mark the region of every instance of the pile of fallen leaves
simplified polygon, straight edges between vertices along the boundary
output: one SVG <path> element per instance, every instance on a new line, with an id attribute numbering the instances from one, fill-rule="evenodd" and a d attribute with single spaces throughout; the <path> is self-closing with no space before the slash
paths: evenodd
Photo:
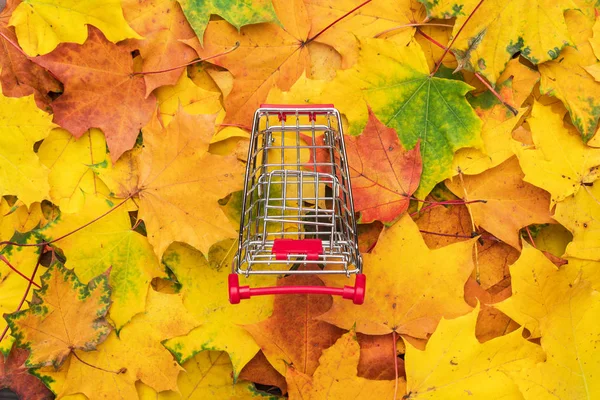
<path id="1" fill-rule="evenodd" d="M 0 315 L 0 389 L 8 388 L 23 399 L 254 399 L 363 399 L 584 399 L 600 398 L 600 182 L 600 26 L 591 0 L 395 0 L 258 0 L 252 1 L 146 0 L 10 0 L 0 14 Z M 368 289 L 365 305 L 318 295 L 262 296 L 230 306 L 227 296 L 227 277 L 237 246 L 244 167 L 253 112 L 264 103 L 333 103 L 342 112 Z M 255 286 L 341 284 L 304 275 L 256 277 Z"/>

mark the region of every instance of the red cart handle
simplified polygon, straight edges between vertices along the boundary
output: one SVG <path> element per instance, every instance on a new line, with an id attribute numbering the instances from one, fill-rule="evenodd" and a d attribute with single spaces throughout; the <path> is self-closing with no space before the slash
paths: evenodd
<path id="1" fill-rule="evenodd" d="M 346 286 L 340 288 L 317 286 L 285 286 L 267 287 L 251 288 L 248 286 L 239 286 L 239 274 L 230 274 L 228 279 L 229 285 L 229 299 L 231 304 L 238 304 L 243 299 L 248 299 L 253 296 L 262 295 L 293 294 L 318 294 L 337 295 L 341 296 L 345 299 L 351 299 L 354 304 L 363 304 L 365 296 L 366 278 L 364 274 L 356 274 L 355 286 Z"/>
<path id="2" fill-rule="evenodd" d="M 273 108 L 277 109 L 277 113 L 280 120 L 286 120 L 286 116 L 297 113 L 303 115 L 308 115 L 311 121 L 316 119 L 316 115 L 321 114 L 325 114 L 329 111 L 309 111 L 306 109 L 323 108 L 334 108 L 334 104 L 261 104 L 259 108 Z M 286 109 L 290 109 L 290 111 L 283 111 Z"/>

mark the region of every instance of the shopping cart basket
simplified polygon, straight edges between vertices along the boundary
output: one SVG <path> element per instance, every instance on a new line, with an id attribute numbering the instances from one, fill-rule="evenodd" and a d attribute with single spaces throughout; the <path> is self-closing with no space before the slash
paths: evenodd
<path id="1" fill-rule="evenodd" d="M 256 295 L 283 294 L 320 294 L 339 295 L 359 305 L 364 302 L 366 278 L 362 271 L 362 261 L 358 248 L 358 240 L 354 209 L 340 114 L 331 104 L 309 105 L 278 105 L 264 104 L 256 111 L 250 140 L 245 179 L 238 248 L 229 277 L 229 298 L 232 305 Z M 256 274 L 342 274 L 349 278 L 355 274 L 355 285 L 342 287 L 306 286 L 252 287 L 239 285 L 239 275 L 249 277 Z"/>

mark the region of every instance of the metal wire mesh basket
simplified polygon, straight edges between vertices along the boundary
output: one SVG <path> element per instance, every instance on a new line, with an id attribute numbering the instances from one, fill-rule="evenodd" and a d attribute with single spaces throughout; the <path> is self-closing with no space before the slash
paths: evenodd
<path id="1" fill-rule="evenodd" d="M 358 247 L 358 240 L 353 201 L 340 115 L 332 104 L 316 105 L 263 105 L 256 111 L 250 140 L 243 197 L 238 249 L 233 262 L 233 270 L 229 277 L 229 301 L 234 304 L 255 295 L 300 293 L 340 295 L 360 305 L 364 300 L 366 279 L 362 272 L 362 261 Z M 354 286 L 340 288 L 317 286 L 286 286 L 254 288 L 239 285 L 239 274 L 248 277 L 255 274 L 341 274 L 356 277 Z M 303 264 L 313 267 L 306 269 L 297 268 Z"/>

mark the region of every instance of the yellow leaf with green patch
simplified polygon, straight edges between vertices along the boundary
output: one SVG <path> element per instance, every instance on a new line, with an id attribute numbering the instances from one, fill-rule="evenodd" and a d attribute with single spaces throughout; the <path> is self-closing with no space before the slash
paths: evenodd
<path id="1" fill-rule="evenodd" d="M 203 43 L 204 34 L 212 13 L 219 16 L 239 30 L 242 26 L 261 23 L 278 21 L 276 13 L 271 0 L 235 1 L 211 0 L 178 0 L 190 24 L 196 33 L 201 43 Z"/>
<path id="2" fill-rule="evenodd" d="M 97 276 L 86 285 L 80 282 L 74 272 L 65 268 L 60 262 L 55 262 L 41 278 L 42 285 L 40 289 L 34 291 L 33 297 L 29 305 L 29 309 L 6 315 L 5 318 L 19 347 L 25 347 L 31 352 L 25 363 L 29 367 L 36 367 L 52 365 L 58 368 L 71 353 L 79 350 L 92 351 L 105 340 L 111 329 L 105 317 L 109 309 L 111 290 L 109 286 L 107 276 L 103 274 Z"/>
<path id="3" fill-rule="evenodd" d="M 15 29 L 19 44 L 28 55 L 33 56 L 46 54 L 54 50 L 59 43 L 68 42 L 83 44 L 89 35 L 87 25 L 92 25 L 100 29 L 107 39 L 115 43 L 128 38 L 142 39 L 127 23 L 123 15 L 123 11 L 119 0 L 24 0 L 13 12 L 10 23 Z"/>
<path id="4" fill-rule="evenodd" d="M 596 182 L 593 186 L 585 186 L 574 195 L 557 204 L 554 218 L 573 233 L 573 241 L 567 245 L 565 253 L 566 257 L 573 257 L 581 259 L 600 261 L 600 183 Z"/>
<path id="5" fill-rule="evenodd" d="M 592 34 L 592 21 L 580 12 L 574 10 L 566 13 L 566 18 L 569 30 L 576 47 L 566 47 L 561 51 L 558 59 L 541 64 L 539 68 L 541 75 L 540 93 L 557 97 L 562 101 L 569 112 L 573 123 L 579 131 L 585 142 L 589 141 L 595 134 L 600 116 L 600 85 L 589 72 L 589 67 L 598 65 L 589 42 Z"/>
<path id="6" fill-rule="evenodd" d="M 425 6 L 431 18 L 456 18 L 453 34 L 457 38 L 452 47 L 461 67 L 481 74 L 494 83 L 514 54 L 518 52 L 534 64 L 542 63 L 557 58 L 562 48 L 572 44 L 563 13 L 567 10 L 579 8 L 570 0 L 500 1 L 458 0 L 420 0 Z"/>
<path id="7" fill-rule="evenodd" d="M 28 205 L 36 201 L 40 201 L 49 197 L 48 171 L 40 162 L 39 157 L 33 152 L 33 147 L 36 142 L 45 138 L 55 125 L 51 121 L 53 117 L 37 108 L 33 95 L 20 98 L 9 98 L 0 94 L 0 108 L 2 112 L 0 116 L 0 195 L 15 195 Z"/>
<path id="8" fill-rule="evenodd" d="M 118 330 L 136 314 L 143 311 L 150 282 L 155 277 L 163 277 L 164 273 L 147 238 L 132 229 L 127 205 L 116 205 L 109 199 L 100 195 L 87 194 L 81 212 L 74 214 L 62 214 L 55 223 L 50 225 L 42 233 L 49 239 L 56 239 L 81 227 L 105 213 L 107 214 L 95 222 L 56 242 L 55 246 L 60 248 L 66 256 L 68 265 L 73 267 L 82 281 L 86 282 L 110 268 L 109 282 L 112 288 L 112 305 L 110 311 L 110 317 Z"/>
<path id="9" fill-rule="evenodd" d="M 350 331 L 337 340 L 335 344 L 324 351 L 319 360 L 319 366 L 311 377 L 296 370 L 293 365 L 288 366 L 286 376 L 289 392 L 289 399 L 319 400 L 324 398 L 335 399 L 356 399 L 360 398 L 371 399 L 394 399 L 394 389 L 397 384 L 399 394 L 404 392 L 405 382 L 403 378 L 399 378 L 397 383 L 393 380 L 371 380 L 357 376 L 360 351 L 360 347 L 354 331 Z"/>
<path id="10" fill-rule="evenodd" d="M 419 142 L 423 164 L 423 172 L 416 196 L 423 199 L 437 183 L 452 176 L 452 162 L 455 151 L 465 147 L 481 147 L 481 122 L 464 96 L 472 88 L 463 82 L 430 76 L 428 67 L 423 52 L 414 41 L 407 46 L 399 46 L 383 40 L 371 39 L 361 41 L 359 61 L 352 69 L 338 72 L 337 77 L 326 85 L 320 100 L 333 102 L 348 119 L 350 134 L 357 135 L 364 129 L 368 118 L 367 106 L 370 106 L 377 118 L 385 125 L 396 130 L 404 147 L 410 150 Z"/>
<path id="11" fill-rule="evenodd" d="M 49 170 L 50 198 L 65 213 L 75 213 L 80 211 L 84 204 L 86 194 L 95 194 L 99 192 L 105 192 L 105 185 L 96 175 L 94 170 L 110 168 L 111 163 L 107 154 L 106 142 L 101 131 L 97 129 L 92 129 L 79 138 L 75 138 L 72 134 L 63 129 L 54 129 L 43 142 L 38 151 L 38 155 L 41 161 Z"/>
<path id="12" fill-rule="evenodd" d="M 71 358 L 68 368 L 62 368 L 60 372 L 49 368 L 38 370 L 38 375 L 52 379 L 46 379 L 53 391 L 58 394 L 58 398 L 83 392 L 89 399 L 108 399 L 129 400 L 137 398 L 135 382 L 140 381 L 158 391 L 177 390 L 177 377 L 184 369 L 174 360 L 172 355 L 161 343 L 166 339 L 185 334 L 199 324 L 183 306 L 181 295 L 165 294 L 149 290 L 144 313 L 137 315 L 120 331 L 118 337 L 113 331 L 108 337 L 95 351 L 78 354 L 80 359 Z"/>
<path id="13" fill-rule="evenodd" d="M 7 245 L 0 252 L 0 257 L 4 257 L 7 261 L 23 275 L 21 275 L 12 269 L 4 262 L 0 262 L 0 315 L 12 313 L 16 311 L 29 285 L 28 281 L 33 275 L 40 252 L 39 247 L 27 247 Z M 10 239 L 22 243 L 35 243 L 37 238 L 31 234 L 21 235 L 17 233 L 13 238 L 4 236 L 2 239 Z M 14 338 L 7 333 L 0 342 L 0 352 L 9 352 Z M 39 267 L 33 280 L 39 287 L 40 283 L 40 277 L 43 273 L 42 268 Z M 6 322 L 3 317 L 0 321 L 0 334 L 8 327 Z M 30 290 L 26 298 L 27 301 L 31 301 L 34 290 Z M 37 287 L 32 285 L 31 289 L 35 289 Z M 6 202 L 3 198 L 1 202 Z"/>
<path id="14" fill-rule="evenodd" d="M 200 321 L 201 325 L 186 336 L 170 340 L 164 344 L 177 358 L 182 364 L 201 350 L 220 350 L 228 353 L 233 365 L 234 376 L 237 376 L 245 364 L 249 362 L 260 349 L 251 336 L 242 326 L 256 323 L 269 317 L 273 310 L 273 296 L 260 296 L 236 305 L 230 304 L 228 298 L 227 278 L 230 271 L 231 262 L 237 248 L 237 241 L 224 241 L 213 247 L 207 257 L 190 247 L 179 243 L 172 244 L 163 257 L 163 262 L 173 273 L 181 285 L 181 290 L 185 307 Z M 276 276 L 252 275 L 247 282 L 243 279 L 241 283 L 256 286 L 276 286 Z"/>
<path id="15" fill-rule="evenodd" d="M 552 111 L 551 106 L 545 106 L 536 101 L 533 106 L 531 114 L 527 121 L 531 129 L 534 147 L 527 146 L 515 141 L 514 148 L 525 176 L 524 180 L 547 191 L 551 194 L 551 206 L 582 190 L 582 186 L 592 183 L 600 177 L 600 149 L 594 149 L 585 145 L 576 130 L 571 126 L 563 124 L 562 117 Z"/>
<path id="16" fill-rule="evenodd" d="M 407 392 L 406 399 L 460 399 L 464 398 L 485 399 L 519 399 L 521 395 L 518 386 L 506 375 L 511 372 L 519 373 L 523 368 L 533 367 L 535 363 L 544 360 L 544 354 L 539 346 L 522 338 L 522 328 L 505 335 L 495 338 L 484 343 L 480 343 L 474 334 L 480 307 L 478 305 L 471 313 L 451 320 L 443 319 L 429 340 L 424 351 L 417 349 L 409 342 L 406 346 L 405 363 L 407 374 Z"/>

